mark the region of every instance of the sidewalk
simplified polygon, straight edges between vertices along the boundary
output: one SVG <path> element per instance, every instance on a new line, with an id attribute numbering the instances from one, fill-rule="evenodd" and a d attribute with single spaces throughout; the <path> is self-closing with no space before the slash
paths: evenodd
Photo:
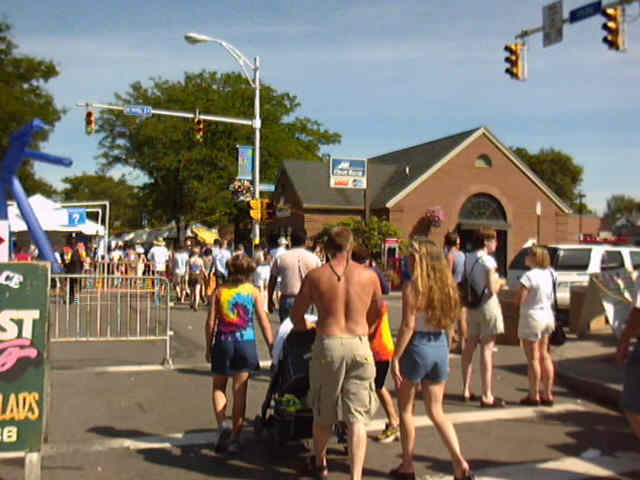
<path id="1" fill-rule="evenodd" d="M 591 332 L 583 338 L 577 338 L 574 334 L 569 334 L 567 341 L 563 346 L 554 348 L 553 352 L 556 368 L 557 382 L 579 394 L 618 410 L 622 391 L 624 368 L 616 363 L 615 356 L 617 341 L 611 329 L 607 327 L 606 329 Z"/>

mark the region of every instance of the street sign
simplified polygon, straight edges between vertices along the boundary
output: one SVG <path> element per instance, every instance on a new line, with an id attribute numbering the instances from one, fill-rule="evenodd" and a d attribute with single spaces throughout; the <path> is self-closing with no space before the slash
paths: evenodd
<path id="1" fill-rule="evenodd" d="M 75 226 L 82 225 L 86 224 L 87 218 L 87 214 L 85 208 L 71 208 L 67 210 L 68 212 L 68 226 Z"/>
<path id="2" fill-rule="evenodd" d="M 265 184 L 261 183 L 260 186 L 260 191 L 263 192 L 274 192 L 275 190 L 275 185 L 273 184 Z"/>
<path id="3" fill-rule="evenodd" d="M 569 22 L 574 23 L 596 15 L 599 15 L 602 9 L 602 4 L 601 0 L 596 1 L 574 9 L 570 11 L 569 16 Z"/>
<path id="4" fill-rule="evenodd" d="M 544 6 L 542 11 L 543 17 L 543 48 L 561 42 L 563 38 L 563 11 L 562 0 L 559 0 Z"/>
<path id="5" fill-rule="evenodd" d="M 41 448 L 48 401 L 46 384 L 47 354 L 48 297 L 50 277 L 48 263 L 0 263 L 0 296 L 3 300 L 0 309 L 0 452 L 38 452 Z"/>
<path id="6" fill-rule="evenodd" d="M 128 115 L 139 116 L 144 118 L 152 116 L 152 107 L 144 105 L 128 105 L 124 107 L 124 113 Z"/>
<path id="7" fill-rule="evenodd" d="M 330 188 L 337 188 L 362 189 L 367 189 L 367 158 L 331 158 L 330 167 Z"/>

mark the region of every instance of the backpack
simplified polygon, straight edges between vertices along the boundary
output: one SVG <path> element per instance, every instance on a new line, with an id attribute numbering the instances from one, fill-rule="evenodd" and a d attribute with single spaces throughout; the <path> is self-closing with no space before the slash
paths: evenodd
<path id="1" fill-rule="evenodd" d="M 466 264 L 463 270 L 463 276 L 459 286 L 462 304 L 466 307 L 472 309 L 477 308 L 482 304 L 486 290 L 486 286 L 481 293 L 478 293 L 472 283 L 471 278 L 472 273 L 480 258 L 477 258 L 468 274 L 466 270 Z"/>

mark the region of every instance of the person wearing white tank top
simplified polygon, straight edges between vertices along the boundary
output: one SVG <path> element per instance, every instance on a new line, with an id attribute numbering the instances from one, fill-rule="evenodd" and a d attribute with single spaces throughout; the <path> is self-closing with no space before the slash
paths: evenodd
<path id="1" fill-rule="evenodd" d="M 412 480 L 416 478 L 413 457 L 415 445 L 415 428 L 413 420 L 413 408 L 416 386 L 421 385 L 426 410 L 450 454 L 455 480 L 470 480 L 474 477 L 467 462 L 462 455 L 457 435 L 453 426 L 443 413 L 443 400 L 445 387 L 449 372 L 449 344 L 447 332 L 459 318 L 460 304 L 458 289 L 442 251 L 435 243 L 423 237 L 412 239 L 410 253 L 412 267 L 411 278 L 403 287 L 403 314 L 392 362 L 392 373 L 398 387 L 402 452 L 402 461 L 399 466 L 390 471 L 391 477 L 400 480 Z"/>

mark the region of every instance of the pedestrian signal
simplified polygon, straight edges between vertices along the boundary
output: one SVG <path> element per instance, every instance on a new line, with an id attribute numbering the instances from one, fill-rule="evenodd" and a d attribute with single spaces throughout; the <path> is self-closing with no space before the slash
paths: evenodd
<path id="1" fill-rule="evenodd" d="M 255 220 L 259 220 L 262 218 L 261 203 L 260 199 L 253 199 L 249 201 L 250 210 L 249 212 L 251 217 Z"/>
<path id="2" fill-rule="evenodd" d="M 505 73 L 515 80 L 523 80 L 524 76 L 523 59 L 522 55 L 523 51 L 523 45 L 518 43 L 514 43 L 505 45 L 504 49 L 509 55 L 504 59 L 508 66 L 505 70 Z"/>
<path id="3" fill-rule="evenodd" d="M 620 51 L 625 49 L 625 40 L 623 30 L 623 22 L 624 12 L 623 7 L 619 6 L 615 7 L 604 8 L 601 13 L 605 17 L 606 21 L 601 25 L 606 34 L 602 39 L 602 42 L 606 44 L 609 49 Z"/>
<path id="4" fill-rule="evenodd" d="M 195 136 L 196 140 L 200 143 L 202 143 L 204 139 L 204 122 L 201 118 L 196 118 L 195 121 Z"/>
<path id="5" fill-rule="evenodd" d="M 87 135 L 91 135 L 95 134 L 96 130 L 96 120 L 94 112 L 90 110 L 89 109 L 86 113 L 85 118 L 85 132 Z"/>

